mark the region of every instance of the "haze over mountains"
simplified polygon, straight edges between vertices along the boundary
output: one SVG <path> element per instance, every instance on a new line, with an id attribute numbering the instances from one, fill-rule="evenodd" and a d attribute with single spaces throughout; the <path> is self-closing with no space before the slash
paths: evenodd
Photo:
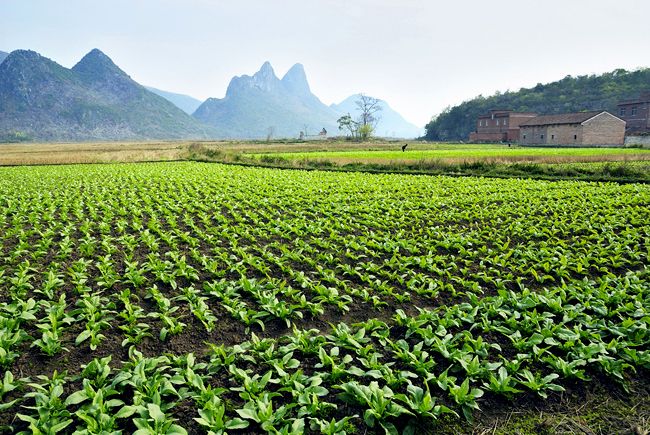
<path id="1" fill-rule="evenodd" d="M 376 114 L 379 118 L 376 128 L 375 135 L 383 137 L 412 138 L 423 136 L 425 129 L 415 126 L 407 121 L 397 112 L 390 107 L 387 102 L 380 100 L 379 105 L 382 109 Z M 357 118 L 361 113 L 356 104 L 360 97 L 360 94 L 356 94 L 347 98 L 339 104 L 333 104 L 329 106 L 338 113 L 342 115 L 349 113 L 353 118 Z"/>
<path id="2" fill-rule="evenodd" d="M 330 136 L 339 134 L 337 120 L 340 116 L 350 113 L 354 118 L 360 114 L 354 102 L 359 99 L 359 94 L 352 95 L 339 104 L 325 105 L 311 91 L 304 68 L 301 64 L 297 63 L 280 79 L 276 75 L 270 63 L 266 61 L 253 76 L 244 75 L 232 78 L 224 99 L 209 98 L 192 114 L 198 119 L 216 128 L 220 137 L 237 138 L 296 137 L 302 132 L 308 136 L 316 136 L 324 127 Z M 381 101 L 382 110 L 379 114 L 379 120 L 375 134 L 384 137 L 417 137 L 423 135 L 423 130 L 408 122 L 385 102 Z M 175 102 L 179 95 L 172 95 L 169 100 Z"/>
<path id="3" fill-rule="evenodd" d="M 191 116 L 202 103 L 202 101 L 187 95 L 171 92 L 166 91 L 151 87 L 145 86 L 147 90 L 148 90 L 166 99 L 171 102 L 185 112 Z"/>
<path id="4" fill-rule="evenodd" d="M 214 136 L 214 132 L 163 98 L 152 93 L 134 81 L 99 50 L 93 49 L 70 70 L 32 51 L 18 50 L 11 52 L 0 65 L 0 139 L 14 136 L 34 140 L 69 140 L 73 141 L 155 139 L 206 138 Z"/>
<path id="5" fill-rule="evenodd" d="M 306 130 L 306 135 L 316 135 L 323 127 L 331 134 L 337 134 L 337 114 L 312 94 L 302 65 L 296 63 L 281 80 L 276 76 L 270 62 L 265 62 L 257 73 L 252 76 L 245 75 L 234 77 L 229 85 L 224 99 L 209 98 L 194 112 L 194 117 L 216 128 L 220 137 L 235 138 L 263 138 L 270 135 L 274 137 L 298 137 L 300 132 Z"/>
<path id="6" fill-rule="evenodd" d="M 354 118 L 359 113 L 355 103 L 359 95 L 353 95 L 338 104 L 325 105 L 312 93 L 303 66 L 296 63 L 280 80 L 269 62 L 265 62 L 256 74 L 237 76 L 231 80 L 224 98 L 210 98 L 203 102 L 185 95 L 142 86 L 133 80 L 98 49 L 93 49 L 70 70 L 33 51 L 17 50 L 10 53 L 0 51 L 0 142 L 19 140 L 52 141 L 91 141 L 120 140 L 296 138 L 303 132 L 308 136 L 316 136 L 324 127 L 332 137 L 340 134 L 336 120 L 349 112 Z M 426 138 L 430 140 L 464 140 L 474 127 L 476 117 L 494 107 L 543 113 L 603 109 L 613 110 L 618 100 L 634 97 L 648 88 L 650 68 L 634 71 L 617 70 L 597 76 L 566 77 L 559 81 L 529 89 L 473 99 L 447 110 L 433 119 L 426 127 Z M 385 102 L 380 100 L 382 108 L 375 132 L 377 136 L 410 138 L 422 136 L 423 130 L 407 122 Z"/>
<path id="7" fill-rule="evenodd" d="M 233 77 L 224 98 L 209 98 L 203 103 L 189 96 L 142 86 L 133 80 L 98 49 L 93 49 L 70 70 L 33 51 L 19 50 L 10 53 L 0 52 L 0 140 L 78 141 L 109 140 L 259 138 L 297 138 L 303 131 L 308 137 L 317 135 L 324 127 L 331 136 L 340 134 L 336 120 L 349 111 L 354 117 L 356 109 L 354 102 L 359 96 L 351 96 L 340 104 L 324 105 L 311 91 L 303 66 L 296 63 L 281 79 L 276 76 L 270 62 L 264 63 L 258 72 L 251 76 L 245 75 Z M 381 136 L 416 137 L 423 132 L 407 122 L 382 101 L 383 110 L 376 132 Z"/>

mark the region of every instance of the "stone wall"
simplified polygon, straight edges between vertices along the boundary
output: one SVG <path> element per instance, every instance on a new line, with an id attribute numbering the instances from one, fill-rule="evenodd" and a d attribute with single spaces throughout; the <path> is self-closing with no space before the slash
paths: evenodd
<path id="1" fill-rule="evenodd" d="M 531 145 L 546 144 L 547 132 L 547 126 L 520 126 L 520 139 L 519 141 L 521 145 Z"/>
<path id="2" fill-rule="evenodd" d="M 627 145 L 631 146 L 640 145 L 645 148 L 650 148 L 650 135 L 645 135 L 643 136 L 626 136 L 625 139 L 625 143 L 626 147 Z"/>
<path id="3" fill-rule="evenodd" d="M 581 145 L 583 142 L 583 127 L 579 124 L 563 124 L 559 125 L 551 125 L 547 127 L 547 135 L 544 143 L 548 145 Z"/>
<path id="4" fill-rule="evenodd" d="M 604 112 L 584 122 L 583 126 L 582 145 L 623 145 L 625 134 L 625 122 L 614 116 Z"/>
<path id="5" fill-rule="evenodd" d="M 521 126 L 519 143 L 524 146 L 538 145 L 545 146 L 623 146 L 625 136 L 625 123 L 619 119 L 605 112 L 594 117 L 581 124 L 561 124 L 534 126 Z"/>
<path id="6" fill-rule="evenodd" d="M 583 135 L 583 127 L 579 124 L 561 124 L 557 125 L 533 126 L 521 127 L 520 134 L 520 145 L 541 145 L 550 146 L 573 145 L 577 146 L 582 145 Z"/>

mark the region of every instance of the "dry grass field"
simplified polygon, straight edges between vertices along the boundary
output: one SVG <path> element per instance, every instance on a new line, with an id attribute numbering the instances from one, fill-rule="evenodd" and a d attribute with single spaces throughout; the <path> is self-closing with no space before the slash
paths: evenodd
<path id="1" fill-rule="evenodd" d="M 95 143 L 28 143 L 0 145 L 0 166 L 96 163 L 142 162 L 187 160 L 196 149 L 221 153 L 224 161 L 238 161 L 236 156 L 255 157 L 266 155 L 294 160 L 328 161 L 340 166 L 353 163 L 377 163 L 408 164 L 416 162 L 436 161 L 443 163 L 476 162 L 480 161 L 490 163 L 516 163 L 527 162 L 551 164 L 585 162 L 625 162 L 650 160 L 650 150 L 622 148 L 589 149 L 581 148 L 531 148 L 509 147 L 504 145 L 466 144 L 445 144 L 421 142 L 408 142 L 407 152 L 401 152 L 401 146 L 407 142 L 379 140 L 365 143 L 329 140 L 306 142 L 218 141 L 99 142 Z"/>
<path id="2" fill-rule="evenodd" d="M 152 161 L 169 161 L 183 159 L 187 149 L 187 143 L 179 142 L 144 142 L 142 143 L 45 143 L 11 144 L 0 145 L 0 165 L 7 166 L 61 164 L 96 163 L 139 162 Z"/>

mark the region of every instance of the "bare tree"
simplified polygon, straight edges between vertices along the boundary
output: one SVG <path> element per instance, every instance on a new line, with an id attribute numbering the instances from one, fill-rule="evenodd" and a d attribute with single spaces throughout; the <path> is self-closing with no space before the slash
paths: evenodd
<path id="1" fill-rule="evenodd" d="M 352 139 L 361 140 L 369 139 L 372 135 L 380 118 L 377 113 L 382 110 L 381 100 L 362 94 L 360 94 L 358 99 L 354 101 L 360 116 L 355 120 L 349 113 L 341 117 L 337 121 L 341 131 L 347 130 Z"/>
<path id="2" fill-rule="evenodd" d="M 370 125 L 374 130 L 380 118 L 378 114 L 382 109 L 381 100 L 366 95 L 362 93 L 359 98 L 355 103 L 360 113 L 359 121 L 362 126 Z"/>

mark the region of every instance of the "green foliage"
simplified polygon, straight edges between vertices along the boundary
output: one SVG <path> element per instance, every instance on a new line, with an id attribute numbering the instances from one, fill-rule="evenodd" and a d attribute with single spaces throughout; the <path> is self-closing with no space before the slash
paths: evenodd
<path id="1" fill-rule="evenodd" d="M 165 99 L 150 92 L 134 81 L 114 64 L 106 55 L 95 49 L 86 55 L 75 67 L 68 69 L 32 51 L 15 50 L 2 63 L 2 81 L 0 92 L 3 96 L 3 103 L 0 107 L 0 142 L 19 142 L 37 140 L 92 140 L 199 138 L 214 136 L 216 132 L 184 112 Z"/>
<path id="2" fill-rule="evenodd" d="M 550 114 L 591 110 L 607 110 L 616 115 L 616 105 L 619 101 L 638 97 L 639 93 L 646 90 L 650 79 L 650 69 L 640 69 L 633 71 L 618 69 L 605 74 L 573 77 L 567 76 L 561 80 L 544 85 L 539 84 L 532 88 L 524 88 L 515 92 L 509 91 L 489 97 L 481 96 L 446 109 L 427 124 L 425 138 L 429 140 L 467 140 L 469 133 L 475 129 L 477 117 L 495 108 L 506 108 L 517 111 L 527 111 L 542 114 Z"/>
<path id="3" fill-rule="evenodd" d="M 359 125 L 358 133 L 361 140 L 367 140 L 371 137 L 374 130 L 373 126 L 370 124 L 365 124 L 360 126 Z"/>
<path id="4" fill-rule="evenodd" d="M 0 169 L 0 285 L 7 290 L 0 304 L 0 361 L 4 374 L 0 391 L 0 419 L 11 422 L 7 432 L 42 433 L 181 433 L 185 431 L 299 433 L 310 430 L 334 434 L 360 432 L 364 426 L 376 431 L 407 432 L 463 417 L 469 421 L 484 402 L 535 397 L 556 400 L 568 385 L 604 379 L 626 386 L 632 375 L 650 368 L 648 241 L 648 186 L 640 184 L 585 183 L 281 171 L 205 164 L 174 164 L 15 168 Z M 65 362 L 69 355 L 113 355 L 91 360 L 77 375 L 37 374 Z M 42 367 L 23 364 L 33 358 L 43 361 Z M 115 361 L 122 343 L 128 356 Z M 19 370 L 31 373 L 27 379 L 15 379 Z M 339 316 L 335 324 L 322 321 Z"/>
<path id="5" fill-rule="evenodd" d="M 360 123 L 354 120 L 349 113 L 342 116 L 337 120 L 339 130 L 346 133 L 349 138 L 355 139 L 359 137 L 360 133 L 359 134 Z"/>

